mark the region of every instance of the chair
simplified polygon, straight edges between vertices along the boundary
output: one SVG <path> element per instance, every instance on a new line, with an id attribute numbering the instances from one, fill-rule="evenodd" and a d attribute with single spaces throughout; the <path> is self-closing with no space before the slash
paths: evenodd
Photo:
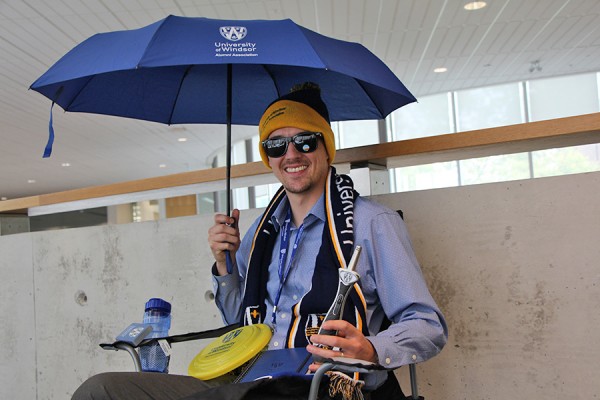
<path id="1" fill-rule="evenodd" d="M 175 343 L 204 339 L 217 338 L 241 326 L 238 324 L 233 324 L 216 329 L 170 336 L 162 338 L 145 339 L 136 346 L 123 341 L 118 341 L 111 343 L 103 343 L 99 346 L 105 350 L 124 350 L 131 356 L 134 366 L 136 372 L 142 372 L 140 357 L 138 351 L 140 347 L 153 344 L 159 340 L 164 340 L 171 345 Z M 379 370 L 386 370 L 382 366 L 366 361 L 347 358 L 336 357 L 331 359 L 327 359 L 317 371 L 314 375 L 311 383 L 309 395 L 309 400 L 317 400 L 318 389 L 325 374 L 329 371 L 338 371 L 346 373 L 368 373 Z M 418 394 L 416 364 L 409 364 L 411 394 L 408 399 L 415 400 L 425 400 Z"/>

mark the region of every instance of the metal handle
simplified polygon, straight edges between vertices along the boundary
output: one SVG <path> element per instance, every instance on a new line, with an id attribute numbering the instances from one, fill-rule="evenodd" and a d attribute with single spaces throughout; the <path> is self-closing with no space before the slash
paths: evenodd
<path id="1" fill-rule="evenodd" d="M 341 319 L 345 303 L 348 295 L 353 286 L 360 278 L 359 274 L 354 271 L 356 267 L 361 251 L 361 246 L 356 246 L 347 269 L 340 268 L 338 271 L 339 279 L 337 291 L 334 301 L 327 313 L 324 321 Z M 338 333 L 333 330 L 328 330 L 321 328 L 318 334 L 329 335 L 335 335 Z"/>

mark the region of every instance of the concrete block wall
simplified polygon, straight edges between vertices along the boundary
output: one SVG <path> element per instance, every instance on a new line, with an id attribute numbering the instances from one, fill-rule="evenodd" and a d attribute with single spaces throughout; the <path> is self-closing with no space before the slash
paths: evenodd
<path id="1" fill-rule="evenodd" d="M 402 211 L 430 289 L 446 315 L 450 329 L 450 342 L 439 356 L 418 366 L 420 390 L 426 399 L 600 398 L 596 376 L 600 366 L 600 312 L 600 172 L 568 176 L 377 196 L 376 200 Z M 209 270 L 211 259 L 205 236 L 213 216 L 195 216 L 143 223 L 0 236 L 0 297 L 2 301 L 0 339 L 6 348 L 0 362 L 0 399 L 65 399 L 90 375 L 103 371 L 133 370 L 128 353 L 103 351 L 97 343 L 110 341 L 131 322 L 141 321 L 144 302 L 150 297 L 163 297 L 173 303 L 172 334 L 221 327 L 222 322 L 210 294 Z M 176 344 L 171 363 L 171 373 L 186 373 L 188 363 L 207 342 Z M 243 211 L 240 226 L 244 231 L 261 210 Z M 401 369 L 398 373 L 405 382 L 408 372 Z"/>
<path id="2" fill-rule="evenodd" d="M 378 198 L 383 203 L 402 206 L 415 249 L 431 291 L 448 320 L 450 331 L 449 343 L 439 356 L 419 366 L 422 391 L 429 399 L 600 399 L 600 385 L 596 382 L 600 369 L 600 245 L 600 173 L 585 174 L 418 192 Z"/>

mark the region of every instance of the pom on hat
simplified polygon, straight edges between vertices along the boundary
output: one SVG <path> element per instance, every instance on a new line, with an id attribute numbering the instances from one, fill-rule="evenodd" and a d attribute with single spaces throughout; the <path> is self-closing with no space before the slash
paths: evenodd
<path id="1" fill-rule="evenodd" d="M 321 89 L 316 83 L 310 82 L 306 82 L 301 84 L 297 84 L 292 87 L 287 95 L 282 96 L 279 100 L 290 100 L 303 103 L 311 107 L 316 111 L 330 124 L 330 119 L 327 107 L 321 97 Z"/>
<path id="2" fill-rule="evenodd" d="M 322 132 L 330 165 L 333 161 L 335 156 L 335 146 L 334 135 L 330 125 L 329 113 L 327 108 L 321 97 L 319 85 L 307 81 L 306 83 L 295 85 L 289 93 L 280 97 L 268 106 L 261 119 L 259 125 L 259 150 L 263 163 L 270 168 L 268 157 L 265 152 L 261 142 L 267 139 L 272 132 L 280 128 L 291 127 L 313 132 Z"/>

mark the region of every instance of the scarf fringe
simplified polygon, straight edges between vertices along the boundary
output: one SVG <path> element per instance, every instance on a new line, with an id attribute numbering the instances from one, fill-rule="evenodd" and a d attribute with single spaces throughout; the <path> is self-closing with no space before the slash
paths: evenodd
<path id="1" fill-rule="evenodd" d="M 338 394 L 342 395 L 343 400 L 364 400 L 362 389 L 365 381 L 353 379 L 347 375 L 337 371 L 332 371 L 327 373 L 330 377 L 329 388 L 329 396 L 333 398 Z"/>

